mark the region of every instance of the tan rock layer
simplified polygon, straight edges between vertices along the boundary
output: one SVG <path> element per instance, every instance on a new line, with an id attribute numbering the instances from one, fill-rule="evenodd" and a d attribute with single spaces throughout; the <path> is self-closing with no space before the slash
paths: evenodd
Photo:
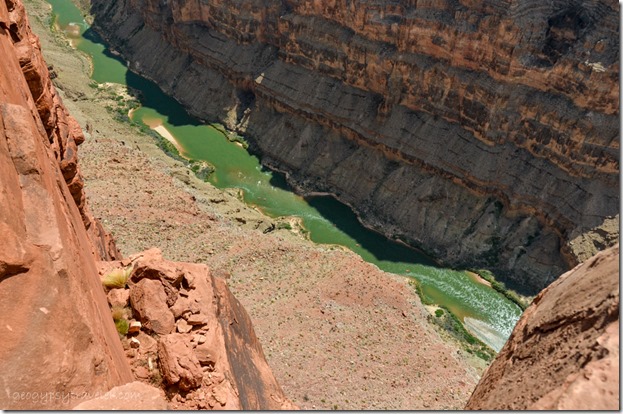
<path id="1" fill-rule="evenodd" d="M 566 410 L 616 410 L 620 409 L 619 372 L 619 308 L 620 304 L 619 267 L 619 246 L 617 245 L 592 258 L 563 275 L 537 296 L 530 307 L 525 311 L 506 344 L 483 376 L 467 404 L 466 409 L 509 410 L 561 409 Z"/>
<path id="2" fill-rule="evenodd" d="M 618 129 L 618 8 L 607 1 L 595 0 L 587 2 L 441 1 L 422 2 L 316 1 L 183 1 L 164 4 L 156 1 L 120 0 L 115 2 L 91 1 L 96 27 L 132 64 L 132 68 L 152 79 L 202 119 L 219 120 L 249 137 L 267 164 L 289 173 L 289 180 L 302 191 L 326 191 L 353 207 L 365 222 L 391 236 L 400 236 L 454 266 L 488 267 L 504 276 L 512 287 L 534 294 L 563 272 L 618 239 L 617 225 L 607 224 L 618 219 L 619 134 Z"/>
<path id="3" fill-rule="evenodd" d="M 2 236 L 0 247 L 0 381 L 3 391 L 0 395 L 0 406 L 6 409 L 68 409 L 80 401 L 129 381 L 132 377 L 110 315 L 94 260 L 118 255 L 114 245 L 88 213 L 82 191 L 82 181 L 76 161 L 76 147 L 83 137 L 75 121 L 68 115 L 51 83 L 46 65 L 41 56 L 38 39 L 32 34 L 21 2 L 2 0 L 0 4 L 0 229 Z"/>

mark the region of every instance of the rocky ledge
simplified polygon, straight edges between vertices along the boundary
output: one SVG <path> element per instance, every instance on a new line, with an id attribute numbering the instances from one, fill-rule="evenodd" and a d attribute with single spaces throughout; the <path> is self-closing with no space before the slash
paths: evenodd
<path id="1" fill-rule="evenodd" d="M 92 395 L 132 380 L 132 375 L 106 307 L 107 303 L 97 276 L 96 261 L 119 257 L 114 243 L 90 213 L 84 197 L 83 182 L 77 163 L 77 145 L 85 139 L 76 121 L 67 113 L 50 79 L 50 72 L 41 55 L 38 38 L 31 33 L 23 5 L 18 1 L 0 0 L 0 233 L 2 237 L 0 244 L 0 367 L 3 391 L 0 395 L 0 406 L 5 409 L 66 409 Z"/>
<path id="2" fill-rule="evenodd" d="M 466 409 L 499 410 L 620 410 L 619 369 L 619 306 L 620 301 L 619 284 L 619 245 L 612 248 L 600 253 L 562 276 L 538 295 L 519 321 L 507 343 L 484 374 L 467 404 Z"/>
<path id="3" fill-rule="evenodd" d="M 453 266 L 488 267 L 521 293 L 535 294 L 559 275 L 618 240 L 619 186 L 619 66 L 618 5 L 604 0 L 537 2 L 477 0 L 426 1 L 348 1 L 282 0 L 256 1 L 189 0 L 165 3 L 155 0 L 91 0 L 96 29 L 129 61 L 132 69 L 152 79 L 200 118 L 220 121 L 249 138 L 265 163 L 288 173 L 290 182 L 302 191 L 327 191 L 353 207 L 366 223 L 391 236 L 399 236 Z"/>
<path id="4" fill-rule="evenodd" d="M 228 410 L 234 409 L 253 410 L 275 410 L 296 408 L 284 395 L 265 359 L 248 314 L 227 288 L 225 279 L 213 276 L 206 265 L 166 261 L 158 249 L 152 249 L 119 261 L 100 262 L 100 273 L 104 280 L 111 275 L 127 275 L 127 281 L 122 281 L 122 287 L 108 290 L 108 300 L 124 338 L 123 343 L 136 379 L 164 388 L 169 408 L 186 410 L 203 409 Z"/>

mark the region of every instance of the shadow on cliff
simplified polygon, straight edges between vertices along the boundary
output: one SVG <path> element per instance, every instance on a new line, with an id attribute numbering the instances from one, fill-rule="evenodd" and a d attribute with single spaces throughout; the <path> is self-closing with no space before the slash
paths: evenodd
<path id="1" fill-rule="evenodd" d="M 162 115 L 167 117 L 167 122 L 174 126 L 180 126 L 191 125 L 195 126 L 203 124 L 197 118 L 190 116 L 178 102 L 164 93 L 157 84 L 129 70 L 125 70 L 125 82 L 128 88 L 129 93 L 138 100 L 143 107 L 153 109 Z M 104 47 L 103 54 L 106 56 L 119 62 L 126 68 L 128 63 L 118 55 L 112 52 L 107 44 L 98 33 L 91 28 L 84 32 L 83 37 L 94 43 L 100 44 Z"/>
<path id="2" fill-rule="evenodd" d="M 150 108 L 167 117 L 167 122 L 174 126 L 185 126 L 190 125 L 194 126 L 203 125 L 198 119 L 188 114 L 181 104 L 165 94 L 155 83 L 131 71 L 127 71 L 126 78 L 126 83 L 129 89 L 135 93 L 135 96 L 143 107 Z"/>
<path id="3" fill-rule="evenodd" d="M 362 249 L 373 255 L 378 261 L 398 262 L 410 264 L 419 264 L 429 266 L 437 266 L 438 264 L 424 253 L 416 249 L 397 242 L 387 238 L 381 234 L 365 227 L 360 223 L 356 215 L 349 206 L 342 203 L 332 196 L 307 197 L 306 200 L 309 205 L 313 207 L 325 218 L 335 225 L 335 227 L 347 234 L 357 242 L 356 250 Z"/>

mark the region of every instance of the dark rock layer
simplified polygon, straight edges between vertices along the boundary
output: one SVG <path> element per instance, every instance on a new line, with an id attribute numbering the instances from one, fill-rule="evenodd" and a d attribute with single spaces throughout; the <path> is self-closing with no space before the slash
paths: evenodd
<path id="1" fill-rule="evenodd" d="M 220 1 L 92 0 L 96 28 L 131 62 L 132 69 L 154 80 L 201 119 L 218 120 L 250 138 L 265 163 L 288 173 L 290 181 L 302 191 L 318 190 L 333 193 L 356 210 L 365 222 L 391 236 L 400 236 L 453 266 L 487 267 L 498 273 L 511 286 L 525 293 L 536 293 L 567 269 L 618 240 L 619 106 L 619 42 L 618 5 L 604 1 L 504 2 L 484 0 L 410 1 Z"/>

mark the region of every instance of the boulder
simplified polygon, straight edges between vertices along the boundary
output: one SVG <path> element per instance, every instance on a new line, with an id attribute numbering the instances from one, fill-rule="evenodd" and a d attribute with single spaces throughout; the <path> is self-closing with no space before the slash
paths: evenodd
<path id="1" fill-rule="evenodd" d="M 162 285 L 159 281 L 150 279 L 142 279 L 138 282 L 130 287 L 130 299 L 132 307 L 140 318 L 145 329 L 152 331 L 160 335 L 165 335 L 172 332 L 175 326 L 175 321 L 173 315 L 169 309 L 166 302 L 167 297 Z"/>
<path id="2" fill-rule="evenodd" d="M 203 374 L 201 367 L 191 347 L 187 345 L 183 335 L 179 334 L 172 334 L 161 337 L 158 346 L 158 355 L 160 362 L 160 368 L 164 379 L 170 385 L 178 385 L 181 390 L 186 391 L 197 388 L 201 385 Z"/>
<path id="3" fill-rule="evenodd" d="M 140 347 L 141 353 L 145 354 L 150 353 L 157 353 L 157 341 L 149 335 L 143 332 L 139 332 L 136 338 L 140 341 L 141 346 Z"/>
<path id="4" fill-rule="evenodd" d="M 189 311 L 190 303 L 191 302 L 187 299 L 189 298 L 179 297 L 172 307 L 170 309 L 173 314 L 175 318 L 179 318 L 184 313 L 188 311 Z"/>
<path id="5" fill-rule="evenodd" d="M 181 318 L 177 320 L 176 325 L 177 331 L 180 333 L 187 333 L 191 331 L 193 326 L 188 323 L 183 319 Z"/>
<path id="6" fill-rule="evenodd" d="M 202 344 L 197 346 L 194 350 L 197 359 L 202 366 L 209 366 L 214 367 L 216 363 L 215 352 L 209 348 L 206 344 Z"/>
<path id="7" fill-rule="evenodd" d="M 178 268 L 174 262 L 167 261 L 163 259 L 160 249 L 152 248 L 139 254 L 137 259 L 134 263 L 133 271 L 130 277 L 132 281 L 138 281 L 144 278 L 154 279 L 166 281 L 173 286 L 179 287 L 184 273 Z"/>
<path id="8" fill-rule="evenodd" d="M 126 307 L 129 303 L 129 299 L 130 291 L 127 289 L 111 289 L 108 293 L 107 297 L 109 303 L 111 307 Z"/>
<path id="9" fill-rule="evenodd" d="M 132 334 L 140 332 L 142 326 L 141 322 L 137 321 L 131 321 L 129 324 L 129 326 L 128 333 Z"/>
<path id="10" fill-rule="evenodd" d="M 465 409 L 498 410 L 618 410 L 619 405 L 619 254 L 617 246 L 602 252 L 563 275 L 537 296 L 530 307 L 523 314 L 506 344 L 482 377 Z"/>
<path id="11" fill-rule="evenodd" d="M 186 322 L 190 325 L 196 326 L 195 325 L 199 326 L 206 325 L 208 321 L 206 316 L 201 314 L 191 314 L 186 318 Z"/>

